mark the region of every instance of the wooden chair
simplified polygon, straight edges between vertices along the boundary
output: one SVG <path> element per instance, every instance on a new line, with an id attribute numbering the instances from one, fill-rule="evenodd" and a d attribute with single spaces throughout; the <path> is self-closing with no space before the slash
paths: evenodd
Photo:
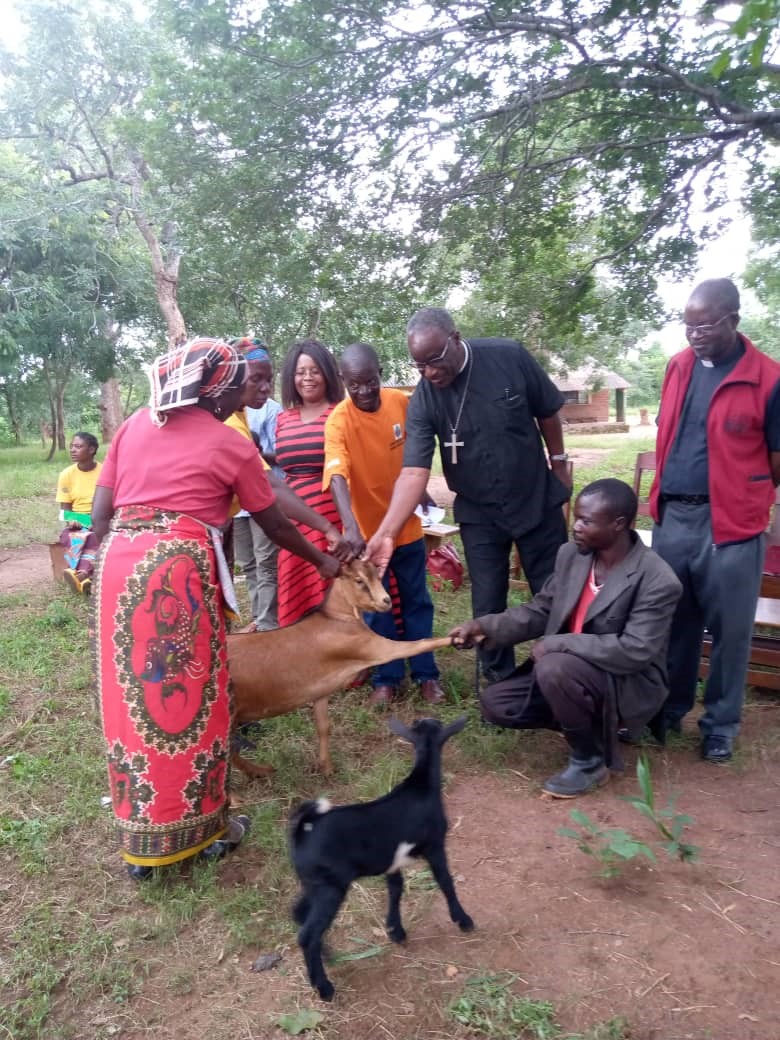
<path id="1" fill-rule="evenodd" d="M 654 474 L 656 467 L 656 452 L 652 450 L 638 453 L 636 457 L 633 481 L 633 488 L 638 500 L 638 515 L 650 516 L 650 509 L 647 495 L 643 495 L 643 479 L 648 474 Z M 649 493 L 649 486 L 646 491 Z"/>

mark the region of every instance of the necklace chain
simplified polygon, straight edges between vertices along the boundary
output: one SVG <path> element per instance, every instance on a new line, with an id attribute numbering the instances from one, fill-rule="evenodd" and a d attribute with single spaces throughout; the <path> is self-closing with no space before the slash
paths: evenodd
<path id="1" fill-rule="evenodd" d="M 603 580 L 601 584 L 599 584 L 596 579 L 595 562 L 595 555 L 591 566 L 590 577 L 589 575 L 592 588 L 597 592 L 603 587 Z"/>
<path id="2" fill-rule="evenodd" d="M 459 425 L 463 410 L 470 382 L 472 368 L 473 354 L 473 350 L 468 342 L 464 340 L 463 343 L 468 352 L 468 357 L 467 368 L 468 368 L 466 381 L 454 424 L 451 427 L 453 436 L 457 434 L 458 425 Z"/>

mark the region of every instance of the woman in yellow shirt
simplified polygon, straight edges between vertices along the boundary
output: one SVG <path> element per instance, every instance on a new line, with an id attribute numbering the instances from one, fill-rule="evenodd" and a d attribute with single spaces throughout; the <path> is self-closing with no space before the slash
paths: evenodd
<path id="1" fill-rule="evenodd" d="M 58 540 L 63 545 L 66 567 L 64 577 L 68 585 L 79 594 L 88 595 L 91 590 L 91 582 L 98 545 L 91 529 L 91 509 L 98 477 L 102 467 L 95 457 L 99 446 L 97 438 L 88 432 L 74 433 L 70 446 L 71 465 L 59 474 L 56 498 L 62 510 L 66 525 Z"/>

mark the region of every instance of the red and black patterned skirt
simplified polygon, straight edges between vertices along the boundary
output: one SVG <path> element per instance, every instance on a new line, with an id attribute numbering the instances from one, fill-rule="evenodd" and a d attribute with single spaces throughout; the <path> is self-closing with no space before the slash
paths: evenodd
<path id="1" fill-rule="evenodd" d="M 194 855 L 226 831 L 228 806 L 227 794 L 231 715 L 222 602 L 209 530 L 194 518 L 142 506 L 118 509 L 100 555 L 95 605 L 97 682 L 113 807 L 123 856 L 129 863 L 147 866 L 166 865 Z"/>

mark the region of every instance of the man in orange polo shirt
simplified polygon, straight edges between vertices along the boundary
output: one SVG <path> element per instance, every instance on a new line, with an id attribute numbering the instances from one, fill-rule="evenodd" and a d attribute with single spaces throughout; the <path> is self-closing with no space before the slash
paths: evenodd
<path id="1" fill-rule="evenodd" d="M 326 422 L 323 490 L 330 490 L 343 523 L 345 536 L 353 544 L 374 535 L 386 512 L 402 465 L 408 399 L 401 391 L 381 387 L 381 367 L 376 353 L 369 345 L 358 343 L 346 348 L 341 357 L 341 372 L 349 397 L 336 406 Z M 390 570 L 396 581 L 400 603 L 404 640 L 415 640 L 432 636 L 433 604 L 426 585 L 426 558 L 421 521 L 413 514 L 399 532 L 384 580 L 387 588 Z M 418 682 L 423 698 L 435 704 L 444 699 L 434 655 L 430 652 L 412 657 L 409 662 L 412 679 Z M 372 703 L 387 704 L 396 697 L 405 670 L 404 661 L 394 661 L 380 666 L 374 673 Z M 372 615 L 369 624 L 378 635 L 392 639 L 399 638 L 392 613 Z"/>

